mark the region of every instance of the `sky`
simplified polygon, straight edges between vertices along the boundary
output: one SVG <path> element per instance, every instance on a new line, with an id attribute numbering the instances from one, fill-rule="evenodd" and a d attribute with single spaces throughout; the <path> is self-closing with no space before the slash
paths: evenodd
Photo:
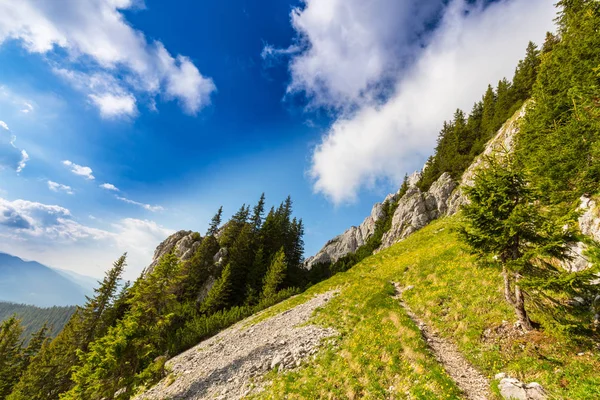
<path id="1" fill-rule="evenodd" d="M 50 2 L 41 0 L 0 0 L 0 251 L 99 278 L 123 252 L 128 252 L 127 278 L 134 279 L 151 260 L 155 246 L 177 229 L 205 232 L 211 217 L 222 204 L 228 217 L 244 203 L 254 205 L 263 191 L 272 206 L 291 194 L 296 215 L 304 220 L 306 256 L 316 253 L 326 241 L 366 218 L 373 204 L 398 189 L 404 174 L 420 169 L 433 150 L 443 121 L 450 118 L 457 107 L 469 111 L 488 85 L 512 74 L 530 39 L 541 44 L 546 32 L 554 30 L 555 9 L 551 0 L 466 1 L 462 0 L 274 0 L 252 1 L 66 0 Z"/>

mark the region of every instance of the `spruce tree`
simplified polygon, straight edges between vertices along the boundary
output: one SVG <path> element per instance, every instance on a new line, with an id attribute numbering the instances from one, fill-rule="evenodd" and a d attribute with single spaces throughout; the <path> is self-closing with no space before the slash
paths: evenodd
<path id="1" fill-rule="evenodd" d="M 23 350 L 23 341 L 20 337 L 23 331 L 20 321 L 16 316 L 12 316 L 0 324 L 0 398 L 4 399 L 11 391 L 13 387 L 19 379 L 25 357 Z"/>
<path id="2" fill-rule="evenodd" d="M 257 204 L 254 208 L 253 210 L 253 214 L 251 218 L 251 222 L 255 230 L 259 230 L 262 224 L 265 202 L 265 195 L 266 194 L 262 193 L 258 203 Z"/>
<path id="3" fill-rule="evenodd" d="M 533 329 L 526 302 L 526 298 L 541 294 L 554 283 L 560 282 L 565 273 L 552 261 L 568 259 L 567 244 L 572 238 L 572 231 L 564 229 L 558 221 L 540 209 L 536 192 L 529 184 L 523 171 L 516 167 L 512 157 L 506 156 L 501 160 L 488 157 L 486 167 L 478 170 L 473 186 L 464 188 L 470 203 L 463 206 L 464 224 L 460 231 L 463 240 L 477 257 L 481 264 L 495 267 L 501 270 L 504 280 L 504 293 L 506 301 L 513 307 L 521 327 L 525 330 Z"/>
<path id="4" fill-rule="evenodd" d="M 231 274 L 231 267 L 229 263 L 223 270 L 221 276 L 217 279 L 200 307 L 200 312 L 207 314 L 212 314 L 224 308 L 228 305 L 232 289 Z"/>
<path id="5" fill-rule="evenodd" d="M 262 299 L 268 299 L 273 298 L 276 294 L 279 287 L 285 278 L 287 270 L 287 264 L 284 250 L 282 247 L 276 254 L 268 269 L 263 281 Z"/>
<path id="6" fill-rule="evenodd" d="M 218 211 L 213 217 L 210 224 L 207 232 L 207 236 L 216 236 L 218 232 L 221 222 L 222 217 L 223 207 L 221 206 Z"/>

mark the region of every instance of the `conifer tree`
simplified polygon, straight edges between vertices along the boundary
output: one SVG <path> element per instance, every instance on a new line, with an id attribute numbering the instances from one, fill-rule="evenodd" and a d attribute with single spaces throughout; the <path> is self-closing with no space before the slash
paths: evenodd
<path id="1" fill-rule="evenodd" d="M 71 378 L 72 369 L 80 365 L 80 361 L 77 352 L 86 352 L 90 343 L 94 340 L 105 335 L 110 326 L 114 324 L 121 315 L 113 311 L 115 297 L 126 262 L 126 255 L 122 255 L 113 265 L 112 269 L 108 271 L 93 297 L 89 298 L 84 306 L 78 308 L 61 332 L 54 340 L 42 346 L 38 355 L 32 359 L 19 381 L 8 398 L 14 400 L 46 399 L 50 400 L 58 399 L 60 394 L 69 390 L 73 385 Z"/>
<path id="2" fill-rule="evenodd" d="M 265 195 L 266 194 L 262 193 L 258 203 L 257 204 L 254 208 L 253 210 L 253 214 L 251 218 L 251 222 L 255 230 L 257 230 L 261 228 L 263 218 L 265 202 Z"/>
<path id="3" fill-rule="evenodd" d="M 232 289 L 231 274 L 231 267 L 229 263 L 223 270 L 221 276 L 217 279 L 200 307 L 201 312 L 207 314 L 211 314 L 226 307 L 229 302 Z"/>
<path id="4" fill-rule="evenodd" d="M 218 232 L 221 222 L 222 217 L 223 207 L 221 206 L 218 211 L 213 217 L 210 224 L 207 232 L 207 236 L 216 236 Z"/>
<path id="5" fill-rule="evenodd" d="M 282 247 L 276 254 L 268 269 L 263 282 L 262 299 L 268 299 L 274 297 L 277 292 L 280 285 L 284 280 L 287 270 L 287 264 L 284 250 Z"/>
<path id="6" fill-rule="evenodd" d="M 533 87 L 536 80 L 539 67 L 541 62 L 540 59 L 540 52 L 537 46 L 533 42 L 529 42 L 526 51 L 526 55 L 524 59 L 520 61 L 516 69 L 513 80 L 513 84 L 516 98 L 522 101 L 526 100 L 531 97 Z"/>
<path id="7" fill-rule="evenodd" d="M 460 232 L 462 238 L 483 265 L 488 265 L 501 269 L 504 280 L 504 293 L 506 301 L 513 307 L 521 327 L 525 330 L 533 329 L 526 303 L 526 298 L 541 293 L 554 282 L 559 282 L 564 273 L 551 261 L 568 259 L 567 244 L 572 238 L 572 231 L 563 229 L 557 220 L 540 210 L 536 193 L 527 182 L 524 172 L 518 169 L 510 156 L 506 156 L 502 161 L 489 157 L 486 166 L 478 171 L 472 187 L 464 188 L 470 203 L 463 206 L 465 223 Z"/>
<path id="8" fill-rule="evenodd" d="M 20 321 L 16 316 L 12 316 L 0 324 L 0 398 L 5 398 L 11 392 L 12 388 L 18 380 L 20 375 L 25 357 L 23 350 L 23 341 L 20 337 L 23 331 Z"/>
<path id="9" fill-rule="evenodd" d="M 486 140 L 490 138 L 494 133 L 495 129 L 496 95 L 491 85 L 488 85 L 488 88 L 483 98 L 483 113 L 482 118 L 481 125 L 483 132 L 486 137 Z"/>

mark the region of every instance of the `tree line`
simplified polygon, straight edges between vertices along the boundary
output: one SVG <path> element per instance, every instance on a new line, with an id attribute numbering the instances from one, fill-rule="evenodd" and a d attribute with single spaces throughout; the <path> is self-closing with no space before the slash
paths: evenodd
<path id="1" fill-rule="evenodd" d="M 165 255 L 154 268 L 146 272 L 131 285 L 121 283 L 126 261 L 126 254 L 116 261 L 93 294 L 83 306 L 79 307 L 56 338 L 50 339 L 40 334 L 35 348 L 19 347 L 18 343 L 0 349 L 0 360 L 11 360 L 10 352 L 27 353 L 27 361 L 10 368 L 0 364 L 2 371 L 10 376 L 2 388 L 7 399 L 125 399 L 165 376 L 164 362 L 168 359 L 220 330 L 305 288 L 309 281 L 306 271 L 302 267 L 304 246 L 302 221 L 293 216 L 292 202 L 289 197 L 277 207 L 265 212 L 264 193 L 253 208 L 244 204 L 227 222 L 222 223 L 222 207 L 214 216 L 205 236 L 195 235 L 200 244 L 191 258 L 183 263 L 171 252 Z M 21 327 L 15 317 L 2 325 L 13 338 L 19 336 Z"/>
<path id="2" fill-rule="evenodd" d="M 600 247 L 589 238 L 582 237 L 577 226 L 579 196 L 598 195 L 600 184 L 600 2 L 590 0 L 563 0 L 558 3 L 558 35 L 548 34 L 536 68 L 536 78 L 531 88 L 533 98 L 521 123 L 514 154 L 497 154 L 484 160 L 488 167 L 477 171 L 473 187 L 465 189 L 471 203 L 463 207 L 464 223 L 460 235 L 482 265 L 498 268 L 503 274 L 505 300 L 513 307 L 522 329 L 529 330 L 540 327 L 576 334 L 583 338 L 594 337 L 600 324 L 600 298 L 597 280 L 600 269 Z M 592 266 L 579 272 L 568 271 L 563 265 L 574 260 L 572 245 L 582 240 L 589 246 L 586 254 Z"/>

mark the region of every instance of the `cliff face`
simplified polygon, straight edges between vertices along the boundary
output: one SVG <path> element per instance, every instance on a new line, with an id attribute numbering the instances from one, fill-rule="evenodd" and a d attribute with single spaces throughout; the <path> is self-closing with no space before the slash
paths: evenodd
<path id="1" fill-rule="evenodd" d="M 305 260 L 305 266 L 308 270 L 315 264 L 327 262 L 334 262 L 347 254 L 355 252 L 359 247 L 363 245 L 374 232 L 376 223 L 382 216 L 382 203 L 376 203 L 373 207 L 370 215 L 357 227 L 353 226 L 342 234 L 328 241 L 324 247 L 315 255 Z"/>

